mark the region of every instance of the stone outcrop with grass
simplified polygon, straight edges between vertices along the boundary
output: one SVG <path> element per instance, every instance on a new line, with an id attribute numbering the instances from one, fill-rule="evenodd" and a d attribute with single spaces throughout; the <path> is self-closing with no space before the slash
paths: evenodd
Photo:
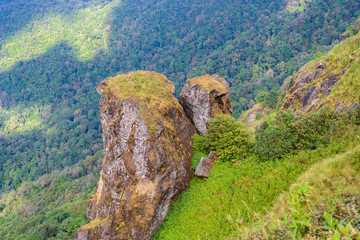
<path id="1" fill-rule="evenodd" d="M 345 40 L 332 49 L 327 56 L 321 58 L 310 62 L 300 69 L 297 73 L 285 80 L 281 90 L 286 93 L 282 103 L 281 109 L 291 109 L 297 113 L 300 114 L 316 111 L 327 105 L 331 106 L 336 110 L 351 109 L 355 107 L 360 87 L 359 74 L 360 76 L 360 54 L 359 50 L 360 46 L 360 32 L 358 34 Z"/>
<path id="2" fill-rule="evenodd" d="M 91 221 L 77 232 L 74 239 L 150 239 L 164 220 L 170 205 L 190 185 L 191 173 L 191 160 L 193 156 L 191 145 L 191 137 L 195 132 L 195 128 L 187 117 L 182 107 L 173 95 L 174 85 L 164 75 L 153 72 L 138 71 L 104 80 L 98 87 L 98 91 L 101 95 L 100 105 L 101 111 L 100 116 L 103 130 L 104 154 L 103 167 L 97 187 L 89 202 L 87 210 L 87 216 Z"/>
<path id="3" fill-rule="evenodd" d="M 198 133 L 203 134 L 207 133 L 208 120 L 212 118 L 219 114 L 232 114 L 232 110 L 230 98 L 230 89 L 229 84 L 226 80 L 222 78 L 217 75 L 205 75 L 188 80 L 181 92 L 179 100 L 185 111 L 188 117 L 191 119 L 195 126 Z"/>

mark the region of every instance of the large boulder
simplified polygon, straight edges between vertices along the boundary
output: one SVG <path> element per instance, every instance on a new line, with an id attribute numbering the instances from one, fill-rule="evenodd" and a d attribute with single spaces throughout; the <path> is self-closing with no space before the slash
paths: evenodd
<path id="1" fill-rule="evenodd" d="M 191 79 L 189 79 L 181 91 L 179 100 L 187 115 L 193 122 L 198 133 L 201 134 L 207 134 L 208 120 L 219 114 L 232 114 L 232 110 L 230 98 L 230 88 L 227 81 L 217 75 L 207 75 Z"/>
<path id="2" fill-rule="evenodd" d="M 76 233 L 75 239 L 122 239 L 143 240 L 150 239 L 164 220 L 170 205 L 189 186 L 191 178 L 191 160 L 193 156 L 191 145 L 191 138 L 196 130 L 173 94 L 174 86 L 164 75 L 153 72 L 139 71 L 107 79 L 99 85 L 98 91 L 101 95 L 100 106 L 101 110 L 100 117 L 103 131 L 102 136 L 104 144 L 104 156 L 103 167 L 97 187 L 89 202 L 87 210 L 87 216 L 91 221 Z"/>

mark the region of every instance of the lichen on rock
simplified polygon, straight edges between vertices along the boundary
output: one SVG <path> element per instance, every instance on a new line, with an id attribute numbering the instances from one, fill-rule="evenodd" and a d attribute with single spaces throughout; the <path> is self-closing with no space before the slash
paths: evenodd
<path id="1" fill-rule="evenodd" d="M 208 120 L 219 114 L 232 114 L 232 110 L 230 98 L 230 87 L 227 81 L 217 75 L 207 75 L 209 74 L 188 80 L 181 92 L 179 100 L 187 115 L 193 122 L 198 133 L 203 134 L 207 133 Z"/>
<path id="2" fill-rule="evenodd" d="M 101 95 L 100 106 L 101 110 L 100 117 L 103 129 L 104 155 L 103 167 L 98 185 L 88 204 L 87 217 L 92 221 L 80 229 L 75 236 L 75 239 L 151 239 L 164 219 L 171 203 L 189 186 L 191 177 L 191 160 L 193 155 L 191 145 L 191 137 L 195 133 L 195 129 L 181 106 L 173 95 L 174 85 L 164 75 L 154 72 L 138 71 L 104 80 L 98 87 L 98 91 Z"/>

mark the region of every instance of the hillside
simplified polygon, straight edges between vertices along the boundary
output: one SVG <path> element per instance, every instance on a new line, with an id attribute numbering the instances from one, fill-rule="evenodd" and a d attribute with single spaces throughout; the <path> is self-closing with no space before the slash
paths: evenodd
<path id="1" fill-rule="evenodd" d="M 160 72 L 174 82 L 177 97 L 186 80 L 206 74 L 218 74 L 230 82 L 233 114 L 237 119 L 242 112 L 252 107 L 262 92 L 270 92 L 269 105 L 260 108 L 260 117 L 254 112 L 255 121 L 252 127 L 253 132 L 266 119 L 271 126 L 263 131 L 265 135 L 288 133 L 292 144 L 284 146 L 276 161 L 266 161 L 266 148 L 262 153 L 250 151 L 246 160 L 216 164 L 209 180 L 194 179 L 190 188 L 173 206 L 155 239 L 175 239 L 179 236 L 193 237 L 195 233 L 205 239 L 215 239 L 240 234 L 238 220 L 248 225 L 254 210 L 264 216 L 264 207 L 271 208 L 283 189 L 285 191 L 314 163 L 344 151 L 350 144 L 347 139 L 329 139 L 333 129 L 316 129 L 325 132 L 319 139 L 307 138 L 311 143 L 297 143 L 293 137 L 297 125 L 304 126 L 303 122 L 286 123 L 280 133 L 274 124 L 277 112 L 278 90 L 285 79 L 310 60 L 315 59 L 299 71 L 311 73 L 317 63 L 323 62 L 327 65 L 317 82 L 333 74 L 340 74 L 342 79 L 320 103 L 325 103 L 337 99 L 331 103 L 346 108 L 357 100 L 358 86 L 358 35 L 352 37 L 359 29 L 354 24 L 359 15 L 360 4 L 357 0 L 267 1 L 260 0 L 240 1 L 175 1 L 163 0 L 159 1 L 63 0 L 3 0 L 0 4 L 0 239 L 71 239 L 77 230 L 89 221 L 85 215 L 86 205 L 99 180 L 103 157 L 103 145 L 101 137 L 99 98 L 96 87 L 101 81 L 118 73 L 141 69 Z M 349 140 L 356 142 L 357 115 L 352 115 L 350 120 L 324 114 L 332 120 L 331 127 L 337 120 L 355 131 L 354 135 L 345 130 L 340 134 L 349 134 Z M 194 164 L 207 154 L 208 148 L 195 151 Z M 290 168 L 288 180 L 276 175 L 278 172 L 287 173 Z M 326 56 L 328 50 L 340 40 L 345 40 Z M 302 153 L 313 160 L 302 164 Z M 266 196 L 261 194 L 266 186 L 270 188 Z M 207 224 L 221 226 L 211 230 Z M 255 140 L 251 138 L 250 145 L 255 144 Z M 196 214 L 205 216 L 200 220 Z M 321 122 L 314 117 L 315 124 Z M 254 202 L 254 196 L 260 197 Z"/>
<path id="2" fill-rule="evenodd" d="M 331 50 L 328 55 L 319 59 L 310 62 L 300 69 L 298 73 L 290 77 L 284 84 L 283 88 L 290 88 L 284 98 L 281 109 L 290 109 L 296 112 L 301 113 L 314 111 L 326 105 L 330 105 L 338 110 L 343 109 L 353 109 L 359 96 L 360 82 L 357 80 L 360 73 L 360 66 L 359 62 L 360 56 L 360 32 L 354 36 L 344 41 Z"/>
<path id="3" fill-rule="evenodd" d="M 190 187 L 171 208 L 164 223 L 155 236 L 155 239 L 297 239 L 316 237 L 323 239 L 358 239 L 360 235 L 360 226 L 358 220 L 360 206 L 359 195 L 359 137 L 359 108 L 358 104 L 360 91 L 357 70 L 360 65 L 357 55 L 359 48 L 359 33 L 354 32 L 349 38 L 337 45 L 325 56 L 308 63 L 287 80 L 292 82 L 292 88 L 286 81 L 282 88 L 283 94 L 275 98 L 281 101 L 271 106 L 271 92 L 257 98 L 259 103 L 244 114 L 237 124 L 243 123 L 254 136 L 254 151 L 243 158 L 231 157 L 229 161 L 217 161 L 208 179 L 194 178 Z M 316 95 L 322 104 L 306 112 L 295 104 L 287 109 L 284 107 L 297 91 L 303 90 L 305 95 L 314 87 L 321 86 L 335 73 L 340 77 L 329 87 L 327 94 Z M 213 139 L 210 135 L 204 138 L 195 137 L 195 148 L 198 156 L 212 150 L 223 152 L 236 151 L 237 147 L 223 128 L 210 124 L 209 131 L 218 129 L 222 133 Z M 305 86 L 299 84 L 305 76 L 321 68 L 324 72 Z M 232 132 L 236 129 L 232 125 L 227 131 Z M 194 160 L 198 162 L 196 154 Z"/>
<path id="4" fill-rule="evenodd" d="M 337 111 L 346 109 L 351 110 L 355 108 L 358 102 L 360 87 L 358 79 L 359 73 L 359 58 L 360 36 L 359 28 L 360 24 L 360 19 L 356 24 L 350 27 L 343 35 L 343 41 L 330 50 L 329 53 L 305 64 L 300 70 L 287 78 L 282 85 L 278 92 L 272 91 L 259 93 L 257 97 L 257 104 L 250 109 L 243 112 L 239 120 L 248 127 L 251 132 L 254 132 L 271 112 L 276 109 L 285 110 L 290 110 L 298 116 L 315 112 L 324 107 L 328 106 Z"/>
<path id="5" fill-rule="evenodd" d="M 98 101 L 99 97 L 94 89 L 100 81 L 121 71 L 144 69 L 153 70 L 164 74 L 175 83 L 177 94 L 187 78 L 215 72 L 232 84 L 232 98 L 235 117 L 242 111 L 253 105 L 253 100 L 257 93 L 280 85 L 284 78 L 296 70 L 317 52 L 324 51 L 334 42 L 338 41 L 348 25 L 355 20 L 359 9 L 357 1 L 327 1 L 326 5 L 321 0 L 310 2 L 300 8 L 291 8 L 280 1 L 265 2 L 253 1 L 249 4 L 229 2 L 220 4 L 216 1 L 204 5 L 196 1 L 182 2 L 162 1 L 155 4 L 151 1 L 145 1 L 143 5 L 136 2 L 94 1 L 42 1 L 2 1 L 1 15 L 1 45 L 0 66 L 1 139 L 0 190 L 7 191 L 19 187 L 21 183 L 72 165 L 101 149 Z M 39 164 L 41 159 L 46 159 L 46 164 Z"/>

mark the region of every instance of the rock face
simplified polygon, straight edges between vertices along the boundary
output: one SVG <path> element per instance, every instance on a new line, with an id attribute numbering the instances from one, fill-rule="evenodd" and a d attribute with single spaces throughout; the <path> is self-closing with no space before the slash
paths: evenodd
<path id="1" fill-rule="evenodd" d="M 195 129 L 181 106 L 173 95 L 174 85 L 163 75 L 153 72 L 140 71 L 107 79 L 99 85 L 98 91 L 101 95 L 100 105 L 101 111 L 100 116 L 103 130 L 104 154 L 103 167 L 98 185 L 88 204 L 87 217 L 92 221 L 80 229 L 75 235 L 75 239 L 122 239 L 145 240 L 151 238 L 163 221 L 170 205 L 189 186 L 191 178 L 191 160 L 193 156 L 191 145 L 191 137 L 195 133 Z"/>
<path id="2" fill-rule="evenodd" d="M 207 134 L 207 127 L 209 119 L 214 117 L 219 114 L 232 114 L 232 110 L 230 98 L 230 88 L 228 82 L 222 78 L 216 75 L 205 75 L 200 77 L 189 79 L 181 91 L 179 100 L 185 111 L 187 115 L 193 122 L 198 133 L 203 134 Z"/>
<path id="3" fill-rule="evenodd" d="M 307 75 L 304 69 L 300 69 L 298 73 L 293 76 L 294 85 L 289 89 L 283 100 L 282 109 L 294 109 L 299 113 L 312 111 L 312 110 L 321 108 L 324 104 L 319 105 L 320 101 L 331 93 L 331 91 L 336 83 L 340 80 L 341 76 L 340 74 L 327 74 L 323 75 L 326 65 L 324 62 L 320 62 L 315 65 L 315 71 Z"/>
<path id="4" fill-rule="evenodd" d="M 354 105 L 358 102 L 358 89 L 360 88 L 359 73 L 358 73 L 360 57 L 359 48 L 360 33 L 355 34 L 347 40 L 340 43 L 331 50 L 328 55 L 315 61 L 311 61 L 301 68 L 298 72 L 287 78 L 281 88 L 282 92 L 286 94 L 283 99 L 281 109 L 288 109 L 293 111 L 298 116 L 309 113 L 315 112 L 326 106 L 330 109 L 336 111 L 347 110 L 351 110 Z M 351 36 L 350 32 L 347 30 L 344 36 Z M 360 27 L 360 21 L 356 24 Z"/>
<path id="5" fill-rule="evenodd" d="M 210 176 L 210 172 L 212 168 L 215 163 L 216 159 L 217 159 L 216 154 L 213 150 L 209 154 L 208 158 L 201 158 L 200 162 L 196 168 L 195 175 L 202 178 L 207 178 Z"/>

